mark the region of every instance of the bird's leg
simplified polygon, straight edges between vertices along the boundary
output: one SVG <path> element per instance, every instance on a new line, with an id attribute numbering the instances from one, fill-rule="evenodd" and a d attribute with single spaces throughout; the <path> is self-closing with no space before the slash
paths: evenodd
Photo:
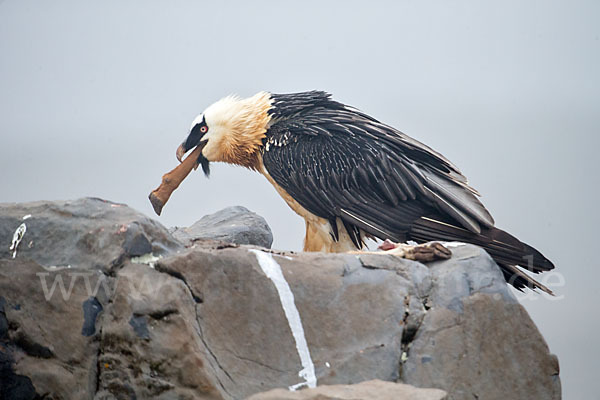
<path id="1" fill-rule="evenodd" d="M 441 259 L 449 259 L 452 254 L 450 250 L 438 242 L 429 242 L 416 245 L 412 245 L 400 243 L 394 243 L 386 239 L 379 247 L 379 249 L 384 251 L 354 251 L 353 254 L 391 254 L 403 258 L 423 262 L 428 262 Z"/>

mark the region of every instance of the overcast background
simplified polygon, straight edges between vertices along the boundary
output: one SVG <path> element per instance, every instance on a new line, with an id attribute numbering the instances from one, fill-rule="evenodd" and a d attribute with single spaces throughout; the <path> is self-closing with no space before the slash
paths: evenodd
<path id="1" fill-rule="evenodd" d="M 0 0 L 0 202 L 64 199 L 95 196 L 127 204 L 153 217 L 147 194 L 160 183 L 161 175 L 176 165 L 175 150 L 186 135 L 192 119 L 208 105 L 231 92 L 246 96 L 262 90 L 285 92 L 322 89 L 437 149 L 458 165 L 483 196 L 483 201 L 501 227 L 540 250 L 556 264 L 558 273 L 546 278 L 558 295 L 554 301 L 538 294 L 521 299 L 560 361 L 564 399 L 600 399 L 600 345 L 598 235 L 598 159 L 600 115 L 600 1 L 424 1 L 350 2 L 304 1 L 291 5 L 284 2 L 114 1 L 46 1 Z M 209 181 L 199 171 L 191 175 L 174 194 L 158 220 L 167 226 L 188 226 L 204 215 L 230 205 L 243 205 L 265 217 L 274 231 L 274 248 L 300 250 L 304 232 L 302 220 L 289 209 L 263 177 L 244 169 L 215 164 Z"/>

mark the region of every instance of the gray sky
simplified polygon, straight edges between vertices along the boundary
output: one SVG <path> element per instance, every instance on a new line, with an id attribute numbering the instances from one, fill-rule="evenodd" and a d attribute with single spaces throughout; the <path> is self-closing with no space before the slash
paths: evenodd
<path id="1" fill-rule="evenodd" d="M 64 199 L 94 196 L 125 203 L 153 217 L 147 194 L 159 184 L 162 174 L 176 165 L 175 150 L 186 135 L 192 119 L 208 105 L 231 92 L 246 96 L 262 90 L 285 92 L 322 89 L 437 149 L 459 166 L 482 195 L 498 226 L 538 248 L 556 264 L 558 273 L 548 283 L 564 279 L 565 285 L 556 289 L 559 300 L 528 296 L 522 301 L 560 361 L 564 399 L 599 398 L 600 342 L 599 293 L 600 270 L 596 256 L 599 194 L 596 162 L 600 122 L 600 1 L 420 1 L 342 2 L 304 1 L 291 5 L 286 2 L 112 1 L 48 1 L 0 0 L 0 165 L 0 202 Z M 289 209 L 263 177 L 244 169 L 214 164 L 211 179 L 205 179 L 199 171 L 191 175 L 174 194 L 158 220 L 167 226 L 188 226 L 205 214 L 230 205 L 243 205 L 266 217 L 275 234 L 274 248 L 300 250 L 304 222 Z"/>

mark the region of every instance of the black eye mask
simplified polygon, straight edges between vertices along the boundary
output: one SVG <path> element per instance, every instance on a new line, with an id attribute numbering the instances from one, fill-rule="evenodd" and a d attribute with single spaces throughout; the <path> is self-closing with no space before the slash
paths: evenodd
<path id="1" fill-rule="evenodd" d="M 200 143 L 201 138 L 204 136 L 205 132 L 202 132 L 201 129 L 206 126 L 204 120 L 200 123 L 195 125 L 192 129 L 190 133 L 184 142 L 184 147 L 185 151 L 188 151 Z"/>

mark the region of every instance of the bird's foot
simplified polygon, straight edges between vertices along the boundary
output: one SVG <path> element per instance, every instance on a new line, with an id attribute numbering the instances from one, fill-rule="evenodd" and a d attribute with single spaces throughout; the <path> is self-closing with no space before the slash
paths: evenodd
<path id="1" fill-rule="evenodd" d="M 442 259 L 449 259 L 453 253 L 439 242 L 429 242 L 417 245 L 412 245 L 400 243 L 394 243 L 386 239 L 379 247 L 379 249 L 384 251 L 372 252 L 354 252 L 357 254 L 391 254 L 403 258 L 420 262 L 429 262 Z"/>

